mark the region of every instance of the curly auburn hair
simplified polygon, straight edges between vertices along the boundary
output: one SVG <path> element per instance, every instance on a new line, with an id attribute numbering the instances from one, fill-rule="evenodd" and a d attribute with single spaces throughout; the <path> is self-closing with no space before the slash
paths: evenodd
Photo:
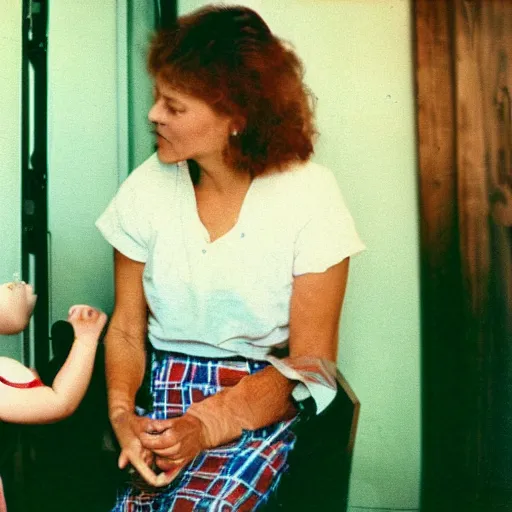
<path id="1" fill-rule="evenodd" d="M 161 77 L 173 87 L 205 101 L 218 113 L 227 115 L 237 120 L 243 128 L 237 136 L 230 136 L 224 156 L 227 163 L 238 169 L 246 170 L 255 175 L 270 169 L 281 170 L 294 162 L 307 161 L 313 153 L 313 144 L 316 133 L 313 117 L 313 102 L 311 94 L 303 82 L 303 65 L 291 47 L 273 34 L 260 16 L 252 10 L 241 6 L 208 6 L 179 18 L 174 25 L 158 32 L 151 43 L 147 67 L 153 77 Z"/>

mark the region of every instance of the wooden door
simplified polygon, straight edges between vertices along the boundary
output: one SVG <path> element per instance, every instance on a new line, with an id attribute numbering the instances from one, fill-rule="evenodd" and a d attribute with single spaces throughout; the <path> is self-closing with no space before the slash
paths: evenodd
<path id="1" fill-rule="evenodd" d="M 422 511 L 512 510 L 512 265 L 512 141 L 511 118 L 512 64 L 512 0 L 415 0 L 417 107 L 421 217 L 423 428 Z"/>

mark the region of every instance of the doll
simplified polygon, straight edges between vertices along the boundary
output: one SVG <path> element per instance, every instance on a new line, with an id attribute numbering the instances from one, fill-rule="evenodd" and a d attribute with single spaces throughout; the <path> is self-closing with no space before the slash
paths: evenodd
<path id="1" fill-rule="evenodd" d="M 70 308 L 67 320 L 73 327 L 75 338 L 66 361 L 56 376 L 51 387 L 44 384 L 33 371 L 17 361 L 6 357 L 0 357 L 0 421 L 23 424 L 50 423 L 63 419 L 71 415 L 78 406 L 88 387 L 93 369 L 98 340 L 107 320 L 105 313 L 86 305 L 75 305 Z M 0 334 L 15 334 L 23 331 L 28 324 L 37 298 L 31 286 L 22 282 L 17 281 L 0 285 Z M 0 512 L 5 512 L 5 503 L 0 480 Z"/>

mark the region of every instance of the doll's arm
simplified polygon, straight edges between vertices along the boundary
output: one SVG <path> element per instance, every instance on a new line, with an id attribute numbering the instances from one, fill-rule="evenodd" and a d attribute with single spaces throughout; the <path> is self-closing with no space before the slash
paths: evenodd
<path id="1" fill-rule="evenodd" d="M 76 337 L 66 361 L 54 380 L 52 387 L 44 386 L 27 389 L 21 389 L 0 383 L 0 420 L 16 423 L 48 423 L 60 420 L 72 414 L 79 404 L 83 397 L 89 384 L 93 369 L 98 340 L 107 318 L 105 314 L 88 306 L 75 306 L 71 308 L 68 320 L 73 326 Z M 15 381 L 12 375 L 3 375 L 6 379 Z M 23 381 L 29 380 L 27 376 Z M 21 372 L 18 366 L 17 372 Z"/>

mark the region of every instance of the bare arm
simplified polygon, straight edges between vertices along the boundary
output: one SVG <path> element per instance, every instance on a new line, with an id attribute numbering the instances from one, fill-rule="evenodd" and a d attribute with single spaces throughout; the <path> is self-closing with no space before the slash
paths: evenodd
<path id="1" fill-rule="evenodd" d="M 106 359 L 106 372 L 110 418 L 114 421 L 119 412 L 133 412 L 135 405 L 135 396 L 142 382 L 145 368 L 145 338 L 147 326 L 147 307 L 143 291 L 142 278 L 144 263 L 133 261 L 116 250 L 114 254 L 115 276 L 115 306 L 105 341 Z"/>
<path id="2" fill-rule="evenodd" d="M 153 485 L 163 485 L 159 478 L 150 468 L 153 458 L 151 452 L 144 448 L 140 441 L 140 435 L 147 429 L 148 419 L 135 415 L 135 396 L 142 383 L 145 370 L 145 339 L 147 327 L 147 306 L 144 295 L 142 278 L 145 264 L 131 260 L 116 250 L 114 254 L 115 272 L 115 306 L 105 343 L 106 353 L 106 374 L 110 420 L 115 433 L 121 447 L 121 452 L 118 463 L 119 467 L 124 468 L 130 463 L 147 482 Z"/>
<path id="3" fill-rule="evenodd" d="M 18 423 L 51 423 L 65 418 L 73 413 L 78 406 L 86 391 L 91 377 L 99 335 L 106 321 L 106 314 L 87 306 L 75 306 L 71 311 L 68 319 L 73 325 L 77 336 L 65 363 L 54 380 L 52 387 L 44 386 L 27 389 L 20 389 L 1 383 L 0 402 L 0 417 L 3 421 Z M 5 378 L 14 382 L 26 382 L 34 378 L 26 367 L 15 361 L 3 359 L 0 365 L 0 372 Z"/>
<path id="4" fill-rule="evenodd" d="M 314 357 L 336 361 L 338 344 L 338 331 L 343 302 L 345 294 L 349 268 L 349 257 L 322 273 L 305 274 L 294 279 L 291 303 L 290 322 L 290 339 L 289 344 L 291 357 L 306 356 Z"/>

